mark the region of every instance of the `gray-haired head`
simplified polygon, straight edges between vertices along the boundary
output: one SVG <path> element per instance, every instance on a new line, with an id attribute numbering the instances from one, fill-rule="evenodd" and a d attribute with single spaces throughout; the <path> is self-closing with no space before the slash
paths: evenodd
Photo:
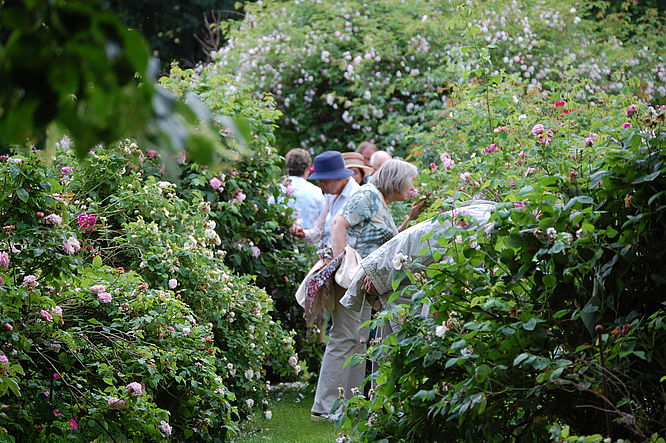
<path id="1" fill-rule="evenodd" d="M 374 174 L 372 184 L 386 197 L 392 196 L 405 190 L 418 175 L 418 170 L 416 166 L 402 160 L 392 159 L 385 162 Z"/>
<path id="2" fill-rule="evenodd" d="M 392 158 L 390 154 L 385 151 L 380 150 L 373 153 L 370 159 L 370 165 L 375 171 L 379 169 L 384 163 Z"/>

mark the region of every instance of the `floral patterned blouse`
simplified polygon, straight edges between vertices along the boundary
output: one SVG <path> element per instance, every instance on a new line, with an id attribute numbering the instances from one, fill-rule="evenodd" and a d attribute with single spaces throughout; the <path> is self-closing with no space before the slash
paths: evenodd
<path id="1" fill-rule="evenodd" d="M 398 233 L 390 211 L 378 189 L 373 184 L 365 184 L 346 202 L 341 214 L 351 226 L 347 231 L 347 242 L 352 247 L 364 258 Z"/>

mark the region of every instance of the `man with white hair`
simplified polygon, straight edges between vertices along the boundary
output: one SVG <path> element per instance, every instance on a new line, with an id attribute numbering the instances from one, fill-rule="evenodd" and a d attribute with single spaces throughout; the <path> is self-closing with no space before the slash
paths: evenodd
<path id="1" fill-rule="evenodd" d="M 388 152 L 382 150 L 374 152 L 370 158 L 370 165 L 375 171 L 379 169 L 384 163 L 392 158 Z"/>

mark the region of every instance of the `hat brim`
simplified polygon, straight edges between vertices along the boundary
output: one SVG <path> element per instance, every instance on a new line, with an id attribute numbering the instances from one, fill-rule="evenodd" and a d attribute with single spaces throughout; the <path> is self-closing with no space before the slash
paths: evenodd
<path id="1" fill-rule="evenodd" d="M 331 171 L 315 172 L 308 177 L 309 180 L 319 180 L 334 179 L 338 179 L 347 178 L 354 175 L 354 171 L 344 168 L 346 169 L 340 169 Z"/>
<path id="2" fill-rule="evenodd" d="M 358 165 L 354 164 L 346 164 L 345 167 L 348 168 L 357 168 L 366 170 L 370 170 L 374 169 L 372 167 L 361 164 Z"/>

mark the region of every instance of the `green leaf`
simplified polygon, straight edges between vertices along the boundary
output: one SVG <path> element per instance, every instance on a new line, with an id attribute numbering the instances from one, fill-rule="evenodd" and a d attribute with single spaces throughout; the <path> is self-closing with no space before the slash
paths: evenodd
<path id="1" fill-rule="evenodd" d="M 529 357 L 529 354 L 527 353 L 522 353 L 519 355 L 514 359 L 513 366 L 517 366 Z"/>
<path id="2" fill-rule="evenodd" d="M 632 184 L 638 184 L 646 182 L 652 181 L 660 175 L 661 171 L 662 170 L 658 170 L 650 174 L 640 177 L 640 178 L 633 181 Z"/>
<path id="3" fill-rule="evenodd" d="M 99 268 L 101 267 L 103 263 L 102 262 L 101 256 L 98 255 L 94 257 L 92 264 L 94 268 Z"/>
<path id="4" fill-rule="evenodd" d="M 532 318 L 522 324 L 523 329 L 527 330 L 528 331 L 533 331 L 538 323 L 543 320 L 540 320 L 536 318 Z"/>
<path id="5" fill-rule="evenodd" d="M 23 188 L 19 188 L 16 192 L 17 197 L 24 202 L 27 202 L 29 198 L 29 195 L 27 191 Z"/>

